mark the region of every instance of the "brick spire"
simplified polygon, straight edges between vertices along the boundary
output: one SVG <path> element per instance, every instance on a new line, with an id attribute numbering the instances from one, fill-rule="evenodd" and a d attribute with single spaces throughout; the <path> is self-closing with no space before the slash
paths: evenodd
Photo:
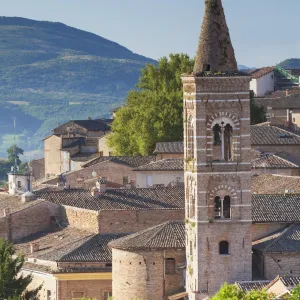
<path id="1" fill-rule="evenodd" d="M 237 72 L 238 70 L 233 47 L 231 41 L 229 32 L 222 4 L 222 0 L 205 0 L 205 5 L 206 5 L 204 18 L 203 20 L 201 34 L 195 61 L 194 74 L 198 74 L 205 71 L 218 72 Z"/>

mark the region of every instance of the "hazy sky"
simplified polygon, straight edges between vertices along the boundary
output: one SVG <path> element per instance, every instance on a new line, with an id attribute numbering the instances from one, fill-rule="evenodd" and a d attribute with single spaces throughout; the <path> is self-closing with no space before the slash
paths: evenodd
<path id="1" fill-rule="evenodd" d="M 174 53 L 183 52 L 193 56 L 196 51 L 204 9 L 204 0 L 1 0 L 1 15 L 6 16 L 19 16 L 39 20 L 58 21 L 74 27 L 92 32 L 119 43 L 137 53 L 156 59 L 172 52 Z M 300 0 L 223 0 L 225 10 L 238 62 L 245 65 L 258 67 L 268 65 L 273 65 L 286 58 L 295 57 L 300 57 L 299 18 Z"/>

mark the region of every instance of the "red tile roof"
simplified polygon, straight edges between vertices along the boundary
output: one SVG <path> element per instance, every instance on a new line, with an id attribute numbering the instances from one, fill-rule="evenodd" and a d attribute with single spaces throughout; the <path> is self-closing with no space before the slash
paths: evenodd
<path id="1" fill-rule="evenodd" d="M 262 77 L 274 71 L 275 69 L 275 67 L 264 67 L 257 70 L 251 71 L 250 72 L 250 76 L 251 74 L 252 78 L 257 79 Z"/>

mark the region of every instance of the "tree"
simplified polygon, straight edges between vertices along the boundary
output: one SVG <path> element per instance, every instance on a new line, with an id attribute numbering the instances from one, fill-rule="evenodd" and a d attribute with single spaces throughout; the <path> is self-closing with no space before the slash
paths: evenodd
<path id="1" fill-rule="evenodd" d="M 24 154 L 24 150 L 15 145 L 14 145 L 7 149 L 8 158 L 9 164 L 10 162 L 13 166 L 16 163 L 19 167 L 21 163 L 19 156 Z"/>
<path id="2" fill-rule="evenodd" d="M 300 285 L 299 285 L 291 292 L 291 296 L 287 299 L 292 300 L 299 300 L 300 298 Z"/>
<path id="3" fill-rule="evenodd" d="M 0 299 L 11 299 L 38 300 L 37 295 L 42 286 L 40 286 L 36 289 L 29 291 L 27 289 L 28 285 L 32 282 L 32 275 L 24 276 L 19 273 L 24 263 L 24 256 L 18 255 L 14 258 L 16 254 L 12 244 L 7 241 L 7 240 L 0 238 Z"/>
<path id="4" fill-rule="evenodd" d="M 268 294 L 266 290 L 252 291 L 246 292 L 246 293 L 239 289 L 237 285 L 229 285 L 225 283 L 218 292 L 211 300 L 221 300 L 225 299 L 230 300 L 271 300 L 275 298 L 273 294 Z"/>
<path id="5" fill-rule="evenodd" d="M 255 101 L 254 97 L 254 93 L 251 89 L 250 94 L 250 103 L 251 121 L 251 125 L 253 125 L 261 123 L 266 121 L 266 108 L 262 106 L 256 104 Z"/>
<path id="6" fill-rule="evenodd" d="M 164 57 L 159 60 L 158 65 L 154 65 L 148 64 L 143 70 L 136 90 L 132 90 L 128 95 L 125 106 L 117 111 L 115 119 L 112 125 L 112 133 L 109 138 L 109 144 L 114 150 L 114 154 L 119 155 L 147 155 L 152 153 L 157 142 L 162 141 L 176 141 L 183 140 L 183 104 L 181 74 L 192 72 L 194 62 L 186 54 L 171 54 L 168 58 Z"/>

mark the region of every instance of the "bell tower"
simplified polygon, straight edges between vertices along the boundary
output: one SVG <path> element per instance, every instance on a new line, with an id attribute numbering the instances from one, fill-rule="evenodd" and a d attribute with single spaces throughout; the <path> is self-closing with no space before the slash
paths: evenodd
<path id="1" fill-rule="evenodd" d="M 249 89 L 250 77 L 238 71 L 234 52 L 229 33 L 221 0 L 205 0 L 205 12 L 193 74 L 182 74 L 183 90 L 184 90 L 185 168 L 186 209 L 187 277 L 186 286 L 190 300 L 199 300 L 215 294 L 224 282 L 233 283 L 237 281 L 252 280 L 251 211 L 251 175 L 250 110 Z"/>

